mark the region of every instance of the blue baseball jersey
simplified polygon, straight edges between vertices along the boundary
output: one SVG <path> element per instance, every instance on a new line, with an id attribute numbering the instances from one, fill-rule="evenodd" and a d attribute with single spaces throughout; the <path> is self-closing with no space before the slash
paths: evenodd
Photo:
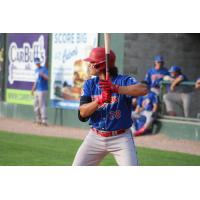
<path id="1" fill-rule="evenodd" d="M 154 92 L 150 91 L 147 95 L 138 97 L 137 103 L 140 108 L 144 108 L 144 110 L 148 111 L 152 111 L 154 104 L 158 104 L 158 97 Z"/>
<path id="2" fill-rule="evenodd" d="M 89 124 L 90 126 L 99 130 L 108 131 L 113 131 L 123 129 L 127 129 L 131 127 L 133 122 L 132 121 L 131 117 L 132 105 L 132 96 L 125 95 L 113 93 L 111 103 L 106 103 L 104 104 L 90 116 Z M 101 90 L 99 87 L 99 77 L 96 77 L 88 80 L 84 83 L 82 96 L 88 97 L 92 97 L 91 98 L 93 102 L 97 97 L 101 95 Z M 122 86 L 126 86 L 133 85 L 138 83 L 135 78 L 129 76 L 121 75 L 116 75 L 118 76 L 113 77 L 111 81 L 114 84 Z"/>
<path id="3" fill-rule="evenodd" d="M 160 83 L 163 79 L 164 76 L 169 75 L 170 75 L 167 69 L 166 68 L 162 68 L 158 70 L 154 68 L 150 69 L 149 69 L 145 77 L 145 80 L 149 86 L 149 87 L 153 88 L 151 87 L 156 88 L 160 88 Z"/>
<path id="4" fill-rule="evenodd" d="M 39 75 L 39 73 L 43 73 L 48 76 L 48 70 L 45 66 L 41 66 L 43 67 L 40 67 L 35 70 L 36 80 L 36 91 L 47 91 L 48 89 L 48 81 L 43 78 L 43 77 Z"/>

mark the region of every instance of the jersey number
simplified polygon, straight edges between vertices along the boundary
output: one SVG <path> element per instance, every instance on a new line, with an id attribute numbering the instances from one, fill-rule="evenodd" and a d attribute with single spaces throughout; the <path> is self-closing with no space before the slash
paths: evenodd
<path id="1" fill-rule="evenodd" d="M 109 113 L 109 118 L 110 120 L 119 119 L 121 116 L 121 111 L 119 110 L 115 111 L 116 112 L 112 111 Z"/>

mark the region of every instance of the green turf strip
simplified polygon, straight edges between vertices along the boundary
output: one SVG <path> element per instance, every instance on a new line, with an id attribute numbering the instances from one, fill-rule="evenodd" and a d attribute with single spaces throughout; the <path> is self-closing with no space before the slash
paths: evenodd
<path id="1" fill-rule="evenodd" d="M 71 165 L 76 152 L 82 141 L 81 140 L 62 138 L 41 136 L 29 135 L 25 135 L 6 132 L 0 131 L 0 166 L 60 166 Z M 191 166 L 200 165 L 200 156 L 174 152 L 164 151 L 154 149 L 137 147 L 138 158 L 140 165 L 147 166 Z M 109 155 L 102 161 L 101 165 L 106 166 L 112 166 L 117 164 L 111 155 Z"/>

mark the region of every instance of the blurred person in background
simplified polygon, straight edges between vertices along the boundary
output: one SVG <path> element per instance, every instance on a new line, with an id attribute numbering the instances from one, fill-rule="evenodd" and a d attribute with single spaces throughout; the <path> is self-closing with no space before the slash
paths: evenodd
<path id="1" fill-rule="evenodd" d="M 164 68 L 164 60 L 163 56 L 159 55 L 158 55 L 154 57 L 154 67 L 148 70 L 146 76 L 145 75 L 145 80 L 150 88 L 151 88 L 151 92 L 152 91 L 158 95 L 160 94 L 160 84 L 163 79 L 164 76 L 169 75 L 168 69 Z"/>
<path id="2" fill-rule="evenodd" d="M 135 136 L 139 136 L 144 134 L 149 131 L 157 115 L 158 107 L 158 98 L 157 94 L 151 91 L 149 91 L 146 95 L 138 97 L 137 100 L 137 105 L 135 111 L 132 112 L 132 118 L 133 122 L 132 131 L 134 135 Z M 144 84 L 147 82 L 143 81 L 141 82 Z"/>
<path id="3" fill-rule="evenodd" d="M 175 110 L 177 105 L 178 104 L 182 106 L 183 108 L 183 112 L 185 117 L 189 117 L 189 113 L 191 101 L 191 95 L 190 93 L 191 91 L 189 87 L 184 85 L 179 85 L 184 81 L 188 81 L 187 77 L 182 73 L 182 70 L 180 66 L 175 66 L 175 65 L 171 67 L 169 71 L 170 72 L 170 76 L 166 77 L 164 77 L 164 80 L 168 80 L 170 83 L 170 84 L 167 89 L 168 91 L 168 93 L 164 94 L 163 99 L 164 102 L 166 107 L 167 114 L 171 116 L 177 116 L 177 114 Z"/>
<path id="4" fill-rule="evenodd" d="M 39 58 L 36 58 L 35 57 L 34 62 L 37 67 L 35 70 L 35 81 L 32 87 L 32 89 L 31 94 L 34 95 L 34 105 L 35 119 L 35 123 L 41 125 L 47 126 L 47 108 L 46 110 L 47 104 L 48 86 L 48 69 L 44 66 L 41 65 L 41 62 Z"/>

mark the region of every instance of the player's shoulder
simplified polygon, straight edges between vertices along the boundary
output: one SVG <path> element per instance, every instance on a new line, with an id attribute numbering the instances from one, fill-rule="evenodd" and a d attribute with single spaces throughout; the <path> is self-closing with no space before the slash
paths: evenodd
<path id="1" fill-rule="evenodd" d="M 163 68 L 161 68 L 158 70 L 154 68 L 152 68 L 150 73 L 153 74 L 157 74 L 166 75 L 170 75 L 170 74 L 167 68 L 161 67 Z"/>
<path id="2" fill-rule="evenodd" d="M 158 96 L 155 92 L 151 91 L 148 93 L 148 98 L 152 100 L 153 101 L 159 102 L 158 101 Z"/>
<path id="3" fill-rule="evenodd" d="M 154 98 L 152 97 L 157 97 L 157 94 L 155 92 L 151 91 L 149 91 L 148 96 Z"/>
<path id="4" fill-rule="evenodd" d="M 162 68 L 158 70 L 157 70 L 154 68 L 150 68 L 147 72 L 147 73 L 151 73 L 155 74 L 160 73 L 165 73 L 163 74 L 167 73 L 168 74 L 169 73 L 167 68 L 164 67 Z"/>
<path id="5" fill-rule="evenodd" d="M 139 102 L 143 101 L 144 97 L 145 96 L 138 96 L 137 99 L 138 103 Z"/>
<path id="6" fill-rule="evenodd" d="M 99 80 L 99 77 L 93 77 L 91 78 L 86 80 L 84 84 L 85 85 L 89 86 L 97 84 Z"/>
<path id="7" fill-rule="evenodd" d="M 162 72 L 166 74 L 170 74 L 168 69 L 164 67 L 162 68 Z"/>
<path id="8" fill-rule="evenodd" d="M 147 70 L 147 74 L 150 74 L 155 72 L 155 68 L 150 68 Z"/>
<path id="9" fill-rule="evenodd" d="M 48 71 L 47 67 L 46 66 L 42 66 L 40 70 L 43 71 Z"/>

